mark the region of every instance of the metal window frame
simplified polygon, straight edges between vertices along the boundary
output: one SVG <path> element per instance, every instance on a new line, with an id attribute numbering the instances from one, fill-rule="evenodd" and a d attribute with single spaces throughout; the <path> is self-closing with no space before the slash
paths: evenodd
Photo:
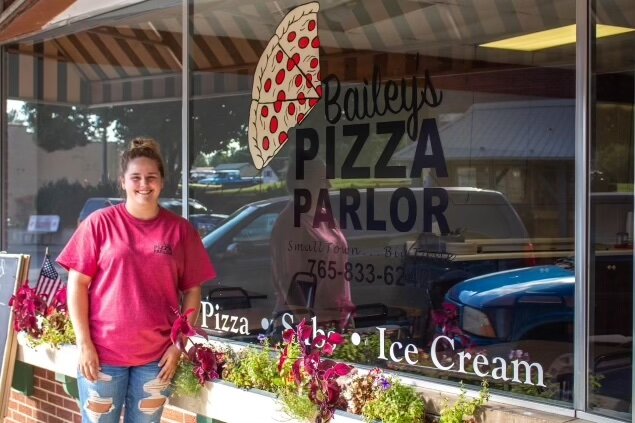
<path id="1" fill-rule="evenodd" d="M 182 109 L 181 124 L 182 128 L 181 147 L 182 160 L 181 183 L 182 216 L 187 219 L 189 218 L 189 176 L 190 110 L 190 53 L 191 16 L 193 5 L 191 0 L 182 0 L 182 67 L 181 71 L 182 85 L 182 94 L 181 99 Z"/>
<path id="2" fill-rule="evenodd" d="M 587 380 L 588 356 L 587 344 L 588 336 L 587 320 L 588 316 L 588 241 L 589 237 L 588 204 L 588 182 L 589 167 L 588 162 L 590 126 L 590 103 L 591 83 L 590 79 L 591 63 L 589 59 L 590 40 L 589 33 L 591 0 L 577 0 L 576 5 L 576 63 L 575 136 L 575 216 L 574 220 L 575 234 L 575 279 L 576 283 L 574 311 L 574 382 L 573 403 L 574 409 L 579 412 L 586 411 L 588 395 L 586 383 L 579 383 Z"/>
<path id="3" fill-rule="evenodd" d="M 589 203 L 588 199 L 589 177 L 589 151 L 592 117 L 591 111 L 592 101 L 591 59 L 592 53 L 591 35 L 593 31 L 592 0 L 577 0 L 576 7 L 577 43 L 576 47 L 575 152 L 575 273 L 576 283 L 575 306 L 574 361 L 574 387 L 573 409 L 555 406 L 549 411 L 564 415 L 570 415 L 574 411 L 576 416 L 600 422 L 615 422 L 616 420 L 589 413 L 587 405 L 588 333 L 587 321 L 588 317 L 589 245 Z M 181 139 L 182 155 L 182 188 L 183 214 L 187 219 L 189 194 L 188 185 L 190 138 L 190 81 L 191 15 L 193 7 L 192 0 L 181 0 L 183 32 L 182 75 L 182 135 Z M 0 181 L 0 249 L 6 246 L 5 220 L 6 210 L 6 190 L 2 184 L 6 183 L 6 148 L 8 140 L 6 114 L 7 86 L 6 52 L 4 46 L 0 46 Z M 114 12 L 108 15 L 98 17 L 69 25 L 65 28 L 56 28 L 43 34 L 39 34 L 20 41 L 25 41 L 80 30 L 83 25 L 94 25 L 113 16 Z M 496 400 L 507 404 L 527 406 L 531 408 L 545 408 L 543 404 L 507 397 L 496 396 Z M 445 391 L 456 389 L 440 383 L 427 382 L 407 377 L 403 378 L 418 385 L 424 385 Z M 633 375 L 633 403 L 635 403 L 635 369 Z M 165 0 L 167 4 L 175 1 Z"/>
<path id="4" fill-rule="evenodd" d="M 5 46 L 0 46 L 0 251 L 4 251 L 7 247 L 8 235 L 7 219 L 7 192 L 6 187 L 7 183 L 7 167 L 8 125 L 7 118 L 8 82 L 6 56 L 6 50 Z"/>

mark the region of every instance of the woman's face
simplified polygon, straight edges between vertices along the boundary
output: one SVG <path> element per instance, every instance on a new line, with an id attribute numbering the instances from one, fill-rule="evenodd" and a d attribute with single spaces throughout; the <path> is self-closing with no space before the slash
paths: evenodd
<path id="1" fill-rule="evenodd" d="M 158 203 L 160 194 L 164 186 L 164 182 L 159 171 L 158 164 L 154 160 L 144 157 L 140 157 L 129 161 L 128 166 L 121 181 L 122 188 L 126 193 L 126 199 L 130 204 L 142 207 L 149 206 L 155 207 Z"/>

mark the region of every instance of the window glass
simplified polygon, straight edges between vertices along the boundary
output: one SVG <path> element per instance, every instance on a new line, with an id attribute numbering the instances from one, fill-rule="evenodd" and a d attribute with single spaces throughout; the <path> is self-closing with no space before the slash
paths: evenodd
<path id="1" fill-rule="evenodd" d="M 592 130 L 590 162 L 590 247 L 588 349 L 588 405 L 594 412 L 631 421 L 632 411 L 633 263 L 633 176 L 634 146 L 635 61 L 633 55 L 635 47 L 635 6 L 630 2 L 615 2 L 598 0 L 593 3 L 597 35 L 592 40 L 594 95 L 591 114 Z M 626 28 L 626 32 L 610 37 L 601 37 L 601 31 L 608 26 Z"/>
<path id="2" fill-rule="evenodd" d="M 127 16 L 109 24 L 54 38 L 7 46 L 8 82 L 8 124 L 6 204 L 7 251 L 31 254 L 30 282 L 37 281 L 46 247 L 53 259 L 57 256 L 81 221 L 94 211 L 123 201 L 119 187 L 119 154 L 135 136 L 151 136 L 159 142 L 165 161 L 166 175 L 163 206 L 181 214 L 179 185 L 181 174 L 181 7 L 169 7 L 155 11 Z M 197 224 L 202 235 L 212 230 L 223 216 L 216 216 L 194 203 L 191 208 L 204 215 Z M 59 216 L 59 225 L 41 230 L 33 229 L 47 216 Z"/>
<path id="3" fill-rule="evenodd" d="M 312 316 L 316 327 L 337 328 L 351 340 L 362 338 L 383 342 L 361 342 L 357 347 L 384 345 L 384 349 L 358 355 L 375 358 L 363 362 L 422 377 L 478 384 L 485 373 L 499 392 L 565 403 L 571 401 L 574 278 L 569 259 L 573 254 L 575 38 L 550 37 L 546 30 L 575 33 L 575 1 L 517 2 L 350 1 L 328 0 L 307 6 L 302 2 L 245 1 L 231 4 L 194 0 L 192 13 L 191 88 L 191 176 L 231 169 L 238 178 L 209 184 L 191 181 L 189 195 L 219 213 L 233 214 L 203 240 L 218 269 L 218 281 L 203 288 L 206 293 L 220 287 L 244 289 L 252 297 L 243 307 L 224 312 L 248 319 L 248 335 L 214 330 L 215 335 L 254 342 L 263 334 L 277 340 L 286 322 Z"/>

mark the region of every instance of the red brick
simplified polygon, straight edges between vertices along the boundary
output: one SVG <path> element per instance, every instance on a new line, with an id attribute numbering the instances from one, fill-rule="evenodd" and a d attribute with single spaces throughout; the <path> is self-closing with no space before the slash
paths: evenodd
<path id="1" fill-rule="evenodd" d="M 10 399 L 9 401 L 9 405 L 8 406 L 10 409 L 17 410 L 19 409 L 19 406 L 21 403 L 14 399 Z"/>
<path id="2" fill-rule="evenodd" d="M 22 404 L 18 404 L 18 409 L 19 413 L 23 414 L 27 416 L 32 416 L 33 412 L 33 408 L 30 407 Z"/>
<path id="3" fill-rule="evenodd" d="M 56 392 L 55 387 L 55 383 L 52 382 L 48 380 L 40 379 L 39 380 L 39 386 L 43 389 L 50 392 Z"/>
<path id="4" fill-rule="evenodd" d="M 37 376 L 44 378 L 47 378 L 47 370 L 38 367 L 34 367 L 34 375 Z"/>
<path id="5" fill-rule="evenodd" d="M 36 410 L 33 417 L 37 422 L 47 423 L 48 421 L 48 414 L 41 410 Z M 27 421 L 29 421 L 30 418 L 27 417 Z"/>
<path id="6" fill-rule="evenodd" d="M 14 421 L 18 422 L 19 423 L 25 423 L 26 421 L 26 417 L 18 413 L 13 413 L 13 417 Z"/>
<path id="7" fill-rule="evenodd" d="M 79 412 L 79 408 L 78 404 L 76 400 L 68 399 L 64 399 L 63 404 L 63 408 L 74 412 Z"/>
<path id="8" fill-rule="evenodd" d="M 65 423 L 68 422 L 63 419 L 55 416 L 49 415 L 48 418 L 48 423 Z"/>
<path id="9" fill-rule="evenodd" d="M 38 408 L 38 409 L 47 413 L 51 414 L 55 414 L 56 410 L 56 408 L 54 405 L 47 402 L 43 402 L 43 400 Z"/>
<path id="10" fill-rule="evenodd" d="M 64 390 L 64 386 L 61 384 L 56 384 L 55 387 L 55 393 L 56 393 L 65 397 L 70 398 L 70 397 L 66 391 Z"/>
<path id="11" fill-rule="evenodd" d="M 63 409 L 58 407 L 56 411 L 56 415 L 64 420 L 68 422 L 72 421 L 72 419 L 73 413 L 72 413 L 68 410 Z"/>
<path id="12" fill-rule="evenodd" d="M 25 397 L 25 396 L 18 392 L 13 390 L 11 390 L 10 393 L 10 399 L 13 399 L 18 402 L 23 402 Z"/>
<path id="13" fill-rule="evenodd" d="M 38 387 L 34 388 L 34 397 L 40 399 L 47 401 L 48 401 L 48 395 L 46 391 L 40 388 L 36 388 Z"/>
<path id="14" fill-rule="evenodd" d="M 183 422 L 186 423 L 196 423 L 197 421 L 196 415 L 192 415 L 186 414 L 185 413 Z"/>
<path id="15" fill-rule="evenodd" d="M 63 408 L 64 406 L 64 401 L 67 399 L 63 397 L 52 393 L 49 393 L 48 396 L 48 401 L 52 403 Z"/>
<path id="16" fill-rule="evenodd" d="M 39 404 L 39 400 L 35 398 L 31 397 L 24 397 L 24 403 L 29 406 L 36 408 L 37 408 L 38 404 Z"/>
<path id="17" fill-rule="evenodd" d="M 73 416 L 73 423 L 82 423 L 82 420 L 81 415 L 75 414 Z"/>

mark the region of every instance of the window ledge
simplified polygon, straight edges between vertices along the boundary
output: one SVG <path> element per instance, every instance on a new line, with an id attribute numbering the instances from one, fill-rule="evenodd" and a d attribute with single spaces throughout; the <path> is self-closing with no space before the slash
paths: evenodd
<path id="1" fill-rule="evenodd" d="M 264 423 L 276 423 L 283 421 L 290 423 L 298 423 L 283 412 L 283 405 L 270 393 L 258 390 L 244 391 L 225 381 L 207 383 L 198 397 L 171 397 L 170 405 L 198 414 L 229 423 L 248 421 L 256 421 Z M 76 378 L 78 354 L 77 348 L 73 345 L 63 345 L 57 351 L 43 346 L 34 349 L 28 346 L 24 337 L 18 336 L 19 345 L 17 359 L 28 364 Z M 532 409 L 490 401 L 483 411 L 482 421 L 488 423 L 562 423 L 569 422 L 582 423 L 586 421 L 572 417 L 554 414 Z M 452 404 L 458 395 L 433 389 L 418 387 L 426 400 L 426 411 L 428 415 L 438 414 L 446 397 Z M 353 414 L 336 411 L 336 422 L 341 423 L 362 422 L 362 418 Z"/>

